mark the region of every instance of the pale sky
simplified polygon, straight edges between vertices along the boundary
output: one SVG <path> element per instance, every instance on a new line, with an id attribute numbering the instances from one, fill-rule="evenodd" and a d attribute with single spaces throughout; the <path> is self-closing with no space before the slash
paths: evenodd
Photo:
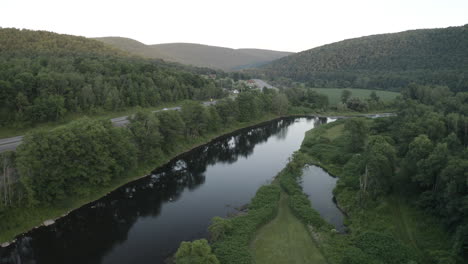
<path id="1" fill-rule="evenodd" d="M 396 32 L 413 29 L 468 25 L 468 0 L 341 0 L 230 0 L 127 0 L 0 0 L 0 27 L 10 27 L 43 30 L 88 37 L 119 36 L 131 38 L 147 44 L 179 42 L 195 43 L 236 48 L 260 48 L 295 52 L 346 39 L 374 34 Z"/>

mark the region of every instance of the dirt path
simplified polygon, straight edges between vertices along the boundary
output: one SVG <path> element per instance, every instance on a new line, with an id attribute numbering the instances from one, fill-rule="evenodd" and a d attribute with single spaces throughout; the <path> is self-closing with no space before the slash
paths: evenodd
<path id="1" fill-rule="evenodd" d="M 288 206 L 288 198 L 286 194 L 282 193 L 279 205 L 279 209 L 277 217 L 258 231 L 254 240 L 251 246 L 256 264 L 282 264 L 286 263 L 291 264 L 318 264 L 327 263 L 315 244 L 310 235 L 303 224 L 293 215 Z"/>

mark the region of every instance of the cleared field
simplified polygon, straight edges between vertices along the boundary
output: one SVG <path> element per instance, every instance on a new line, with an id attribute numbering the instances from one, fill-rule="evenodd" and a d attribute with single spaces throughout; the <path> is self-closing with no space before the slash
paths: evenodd
<path id="1" fill-rule="evenodd" d="M 279 204 L 279 209 L 277 217 L 258 231 L 252 245 L 253 254 L 255 259 L 255 263 L 260 264 L 282 264 L 286 263 L 295 264 L 323 264 L 327 263 L 321 253 L 316 246 L 305 226 L 293 215 L 289 208 L 287 195 L 283 191 Z"/>
<path id="2" fill-rule="evenodd" d="M 348 89 L 340 88 L 311 88 L 311 89 L 320 93 L 325 94 L 329 97 L 329 101 L 331 105 L 334 105 L 341 101 L 341 95 L 343 90 L 348 90 L 352 92 L 351 97 L 357 97 L 363 99 L 369 98 L 369 96 L 374 90 L 381 100 L 385 102 L 390 101 L 397 97 L 401 93 L 387 91 L 375 90 L 362 89 L 358 89 L 346 88 Z"/>

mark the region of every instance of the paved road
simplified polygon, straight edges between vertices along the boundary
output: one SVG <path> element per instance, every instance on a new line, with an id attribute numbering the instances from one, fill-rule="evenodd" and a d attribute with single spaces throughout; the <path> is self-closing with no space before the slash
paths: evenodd
<path id="1" fill-rule="evenodd" d="M 6 151 L 11 150 L 15 150 L 20 143 L 22 142 L 23 136 L 17 136 L 15 137 L 0 139 L 0 153 Z M 126 126 L 129 122 L 129 116 L 121 116 L 123 117 L 119 117 L 111 119 L 112 124 L 117 127 L 121 127 Z M 171 111 L 177 110 L 177 111 L 181 110 L 181 106 L 176 106 L 178 107 L 166 108 L 160 110 L 152 111 L 153 112 L 168 111 L 173 110 Z M 206 102 L 201 103 L 207 107 L 216 104 L 217 101 L 210 101 Z"/>

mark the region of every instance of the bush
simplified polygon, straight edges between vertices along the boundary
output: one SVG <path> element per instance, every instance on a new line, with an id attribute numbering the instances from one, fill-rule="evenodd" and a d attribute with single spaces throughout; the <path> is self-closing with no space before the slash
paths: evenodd
<path id="1" fill-rule="evenodd" d="M 278 203 L 280 196 L 280 189 L 278 186 L 270 185 L 260 187 L 255 196 L 252 200 L 249 206 L 249 213 L 246 215 L 236 217 L 228 221 L 232 224 L 232 229 L 224 233 L 224 237 L 221 238 L 213 244 L 214 252 L 222 264 L 243 264 L 252 263 L 253 259 L 250 253 L 249 246 L 251 240 L 255 234 L 256 230 L 262 225 L 270 221 L 277 215 Z M 210 229 L 217 229 L 221 222 L 217 220 L 209 228 Z"/>
<path id="2" fill-rule="evenodd" d="M 408 249 L 392 237 L 382 234 L 374 232 L 365 232 L 358 236 L 355 241 L 355 245 L 359 248 L 364 252 L 372 257 L 381 261 L 386 264 L 395 264 L 408 263 L 413 257 Z"/>
<path id="3" fill-rule="evenodd" d="M 211 248 L 208 243 L 206 239 L 197 240 L 192 242 L 182 242 L 179 248 L 176 253 L 175 263 L 178 264 L 219 264 L 220 262 L 212 252 Z"/>

